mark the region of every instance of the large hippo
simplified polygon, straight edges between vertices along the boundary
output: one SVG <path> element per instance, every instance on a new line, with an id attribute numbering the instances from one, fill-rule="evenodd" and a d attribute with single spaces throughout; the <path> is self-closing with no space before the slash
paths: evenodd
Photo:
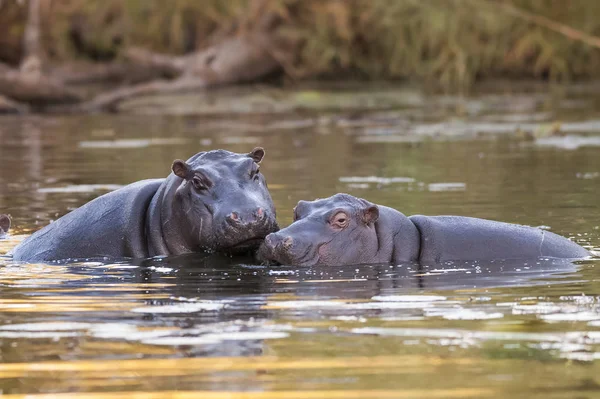
<path id="1" fill-rule="evenodd" d="M 167 178 L 140 181 L 99 197 L 66 215 L 30 236 L 13 250 L 12 257 L 19 261 L 48 261 L 102 257 L 119 258 L 124 257 L 143 258 L 161 255 L 176 255 L 199 251 L 242 252 L 256 249 L 267 234 L 278 230 L 274 206 L 264 177 L 258 169 L 264 154 L 263 148 L 256 148 L 248 154 L 238 154 L 223 150 L 218 150 L 198 153 L 187 161 L 175 160 L 172 165 L 172 173 Z"/>
<path id="2" fill-rule="evenodd" d="M 0 239 L 5 238 L 5 237 L 9 230 L 11 225 L 11 220 L 9 216 L 8 215 L 0 214 Z"/>
<path id="3" fill-rule="evenodd" d="M 588 251 L 570 240 L 553 233 L 536 228 L 475 218 L 455 216 L 407 216 L 394 209 L 374 204 L 347 194 L 337 194 L 331 197 L 310 202 L 300 201 L 294 210 L 294 222 L 288 227 L 267 236 L 257 255 L 260 260 L 300 266 L 357 264 L 419 261 L 423 263 L 436 263 L 454 260 L 531 259 L 540 257 L 561 258 L 583 258 L 591 255 Z"/>

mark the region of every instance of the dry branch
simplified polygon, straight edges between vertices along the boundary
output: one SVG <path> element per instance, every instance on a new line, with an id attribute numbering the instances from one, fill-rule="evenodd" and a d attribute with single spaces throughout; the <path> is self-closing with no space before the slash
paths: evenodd
<path id="1" fill-rule="evenodd" d="M 588 34 L 582 31 L 552 20 L 544 16 L 527 11 L 506 3 L 497 3 L 486 0 L 486 2 L 489 6 L 500 9 L 505 12 L 512 15 L 527 21 L 544 27 L 553 31 L 559 33 L 568 38 L 585 43 L 593 47 L 600 48 L 600 37 Z"/>
<path id="2" fill-rule="evenodd" d="M 176 92 L 182 92 L 201 89 L 207 86 L 204 81 L 198 80 L 182 78 L 175 81 L 168 81 L 160 80 L 142 84 L 116 89 L 116 90 L 101 94 L 92 100 L 78 105 L 73 109 L 85 112 L 110 111 L 115 111 L 120 102 L 136 97 L 158 94 L 164 94 Z"/>

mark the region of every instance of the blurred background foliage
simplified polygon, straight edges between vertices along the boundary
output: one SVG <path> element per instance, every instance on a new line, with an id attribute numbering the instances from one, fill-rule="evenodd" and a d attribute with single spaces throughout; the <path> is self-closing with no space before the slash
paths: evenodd
<path id="1" fill-rule="evenodd" d="M 597 78 L 600 73 L 600 50 L 506 11 L 505 6 L 514 7 L 568 26 L 594 36 L 600 35 L 600 1 L 590 0 L 263 0 L 169 0 L 47 0 L 42 4 L 44 43 L 49 60 L 55 62 L 83 59 L 102 61 L 118 59 L 123 48 L 136 45 L 160 52 L 179 54 L 188 53 L 207 46 L 225 35 L 242 35 L 266 12 L 274 13 L 283 20 L 276 34 L 295 39 L 300 45 L 285 71 L 297 79 L 403 79 L 414 80 L 453 91 L 467 90 L 475 81 L 489 77 L 532 78 L 556 81 Z M 0 61 L 15 65 L 20 60 L 21 38 L 26 15 L 24 1 L 0 0 Z"/>

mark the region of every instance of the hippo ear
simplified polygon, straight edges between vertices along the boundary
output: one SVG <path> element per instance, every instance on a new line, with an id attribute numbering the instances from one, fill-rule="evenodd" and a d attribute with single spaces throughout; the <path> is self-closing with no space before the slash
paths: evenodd
<path id="1" fill-rule="evenodd" d="M 261 162 L 265 154 L 265 150 L 261 147 L 256 147 L 248 154 L 247 155 L 251 158 L 258 164 Z"/>
<path id="2" fill-rule="evenodd" d="M 299 218 L 299 216 L 303 213 L 302 208 L 307 207 L 305 206 L 309 203 L 306 201 L 302 200 L 301 199 L 293 209 L 293 221 L 297 221 Z"/>
<path id="3" fill-rule="evenodd" d="M 371 204 L 371 205 L 363 209 L 363 220 L 365 224 L 375 223 L 378 220 L 379 216 L 379 210 L 377 205 L 375 205 Z"/>
<path id="4" fill-rule="evenodd" d="M 9 228 L 10 230 L 11 222 L 10 217 L 7 215 L 0 215 L 0 230 L 2 230 L 4 232 L 8 232 Z"/>
<path id="5" fill-rule="evenodd" d="M 193 171 L 192 171 L 190 166 L 185 162 L 181 160 L 178 159 L 173 162 L 172 166 L 172 170 L 174 174 L 183 179 L 188 180 L 192 178 L 193 176 Z"/>

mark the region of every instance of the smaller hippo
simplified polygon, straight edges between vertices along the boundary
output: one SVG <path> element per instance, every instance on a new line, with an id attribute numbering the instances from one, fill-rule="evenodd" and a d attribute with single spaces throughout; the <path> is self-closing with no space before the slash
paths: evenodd
<path id="1" fill-rule="evenodd" d="M 0 214 L 0 239 L 5 238 L 10 228 L 11 224 L 11 220 L 9 216 L 4 214 Z"/>
<path id="2" fill-rule="evenodd" d="M 584 258 L 591 255 L 586 249 L 559 235 L 537 228 L 468 217 L 452 216 L 407 216 L 396 210 L 345 194 L 337 194 L 331 197 L 308 202 L 300 201 L 294 209 L 294 222 L 289 226 L 266 237 L 257 254 L 260 261 L 274 261 L 282 264 L 301 266 L 326 265 L 338 265 L 393 262 L 397 264 L 407 262 L 437 263 L 454 260 L 532 259 L 540 257 L 561 258 Z"/>

